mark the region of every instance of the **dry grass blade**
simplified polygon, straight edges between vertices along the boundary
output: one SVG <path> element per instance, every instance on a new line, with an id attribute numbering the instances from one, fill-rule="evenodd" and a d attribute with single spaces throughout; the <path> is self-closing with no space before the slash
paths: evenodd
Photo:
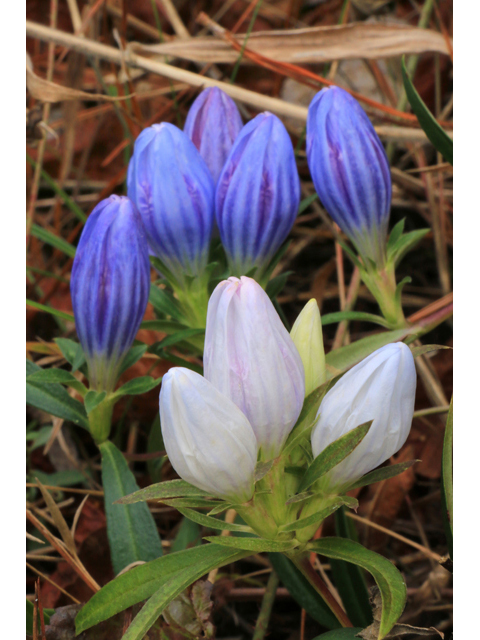
<path id="1" fill-rule="evenodd" d="M 129 50 L 124 53 L 113 47 L 80 37 L 27 20 L 26 23 L 28 36 L 49 42 L 67 46 L 74 50 L 90 55 L 95 55 L 105 60 L 120 65 L 124 63 L 128 66 L 132 66 L 203 89 L 212 86 L 217 86 L 234 99 L 260 110 L 267 110 L 280 116 L 289 117 L 305 123 L 307 116 L 307 108 L 275 98 L 228 83 L 219 81 L 163 63 L 140 56 Z M 397 140 L 417 142 L 426 142 L 427 138 L 422 130 L 407 127 L 387 126 L 375 127 L 378 135 L 389 140 Z M 117 178 L 112 183 L 114 188 L 118 182 L 123 180 L 126 170 L 122 170 Z M 388 108 L 375 102 L 375 106 L 380 106 L 384 111 Z M 407 119 L 412 120 L 409 114 L 400 114 Z M 107 189 L 100 194 L 101 198 L 106 197 Z M 313 74 L 317 80 L 318 76 Z"/>
<path id="2" fill-rule="evenodd" d="M 71 532 L 59 508 L 48 491 L 45 488 L 40 481 L 36 477 L 36 482 L 41 492 L 49 511 L 66 547 L 73 557 L 77 559 L 77 554 L 74 540 Z"/>
<path id="3" fill-rule="evenodd" d="M 86 495 L 83 499 L 76 511 L 75 514 L 72 525 L 71 530 L 71 535 L 73 539 L 74 539 L 76 527 L 83 508 L 85 504 L 89 497 L 89 495 Z"/>
<path id="4" fill-rule="evenodd" d="M 59 585 L 46 575 L 27 562 L 26 563 L 27 568 L 28 568 L 57 589 L 62 593 L 71 599 L 75 604 L 80 604 L 79 600 L 69 593 Z"/>
<path id="5" fill-rule="evenodd" d="M 32 512 L 27 509 L 26 514 L 27 518 L 50 543 L 55 549 L 68 563 L 93 592 L 99 591 L 100 587 L 91 575 L 87 571 L 79 559 L 72 556 L 67 549 L 62 541 L 54 536 L 49 530 Z"/>
<path id="6" fill-rule="evenodd" d="M 249 49 L 279 62 L 304 63 L 322 63 L 336 60 L 364 58 L 369 59 L 378 59 L 410 54 L 418 54 L 432 52 L 448 55 L 449 49 L 442 34 L 435 31 L 400 25 L 351 23 L 345 25 L 274 31 L 259 31 L 251 33 L 248 40 Z M 206 36 L 193 38 L 187 42 L 176 40 L 164 44 L 144 45 L 133 43 L 130 46 L 140 53 L 154 53 L 204 63 L 235 63 L 238 57 L 236 53 L 228 44 L 213 37 Z M 245 34 L 240 34 L 235 37 L 240 47 L 245 39 Z M 248 64 L 248 58 L 244 58 L 241 63 Z"/>

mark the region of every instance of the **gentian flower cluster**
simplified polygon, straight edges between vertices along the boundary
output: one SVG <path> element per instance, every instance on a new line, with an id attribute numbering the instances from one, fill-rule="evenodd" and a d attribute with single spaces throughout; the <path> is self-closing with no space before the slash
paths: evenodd
<path id="1" fill-rule="evenodd" d="M 292 452 L 289 437 L 295 435 L 305 396 L 304 364 L 310 369 L 312 358 L 322 354 L 314 305 L 310 303 L 293 334 L 318 334 L 312 343 L 318 352 L 303 351 L 303 359 L 265 292 L 252 278 L 232 278 L 217 285 L 208 307 L 204 377 L 184 368 L 172 368 L 164 377 L 160 394 L 160 416 L 165 447 L 171 463 L 179 475 L 192 484 L 235 505 L 245 520 L 260 534 L 269 537 L 281 535 L 288 518 L 305 518 L 322 511 L 322 506 L 348 490 L 349 486 L 371 470 L 384 462 L 402 447 L 410 431 L 415 396 L 416 376 L 412 353 L 405 344 L 391 344 L 378 350 L 344 375 L 324 397 L 300 448 L 310 447 L 314 459 L 339 438 L 368 421 L 373 421 L 368 433 L 350 455 L 321 477 L 311 489 L 312 497 L 286 507 L 287 502 L 298 490 L 302 479 L 288 480 L 287 466 Z M 256 462 L 270 462 L 273 470 L 259 483 L 255 483 Z M 299 540 L 306 540 L 316 529 L 296 533 Z M 315 383 L 325 375 L 324 366 L 322 374 L 314 373 L 309 376 Z"/>

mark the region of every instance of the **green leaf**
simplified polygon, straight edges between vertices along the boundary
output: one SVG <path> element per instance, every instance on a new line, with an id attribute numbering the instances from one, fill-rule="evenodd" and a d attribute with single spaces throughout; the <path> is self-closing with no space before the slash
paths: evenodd
<path id="1" fill-rule="evenodd" d="M 160 420 L 159 414 L 157 413 L 149 432 L 147 444 L 147 453 L 156 453 L 165 451 L 165 448 L 161 431 Z M 163 465 L 167 458 L 165 454 L 148 460 L 147 461 L 147 465 L 148 473 L 153 483 L 157 483 L 161 481 L 161 472 Z"/>
<path id="2" fill-rule="evenodd" d="M 295 425 L 290 434 L 286 444 L 282 452 L 283 455 L 287 455 L 298 443 L 303 438 L 307 435 L 310 428 L 312 426 L 314 417 L 323 398 L 336 382 L 339 376 L 338 376 L 320 385 L 315 389 L 305 398 L 301 413 Z"/>
<path id="3" fill-rule="evenodd" d="M 348 628 L 335 629 L 315 637 L 313 640 L 358 640 L 357 634 L 364 629 L 362 627 L 346 627 Z"/>
<path id="4" fill-rule="evenodd" d="M 160 320 L 148 320 L 141 323 L 141 329 L 153 330 L 168 334 L 169 335 L 188 328 L 188 327 L 175 321 L 158 319 Z"/>
<path id="5" fill-rule="evenodd" d="M 31 226 L 31 235 L 37 238 L 43 242 L 52 246 L 58 249 L 71 258 L 75 257 L 76 250 L 75 247 L 60 237 L 33 222 Z"/>
<path id="6" fill-rule="evenodd" d="M 88 419 L 82 404 L 71 397 L 61 384 L 46 384 L 27 380 L 26 387 L 26 403 L 50 414 L 64 419 L 84 428 L 89 429 Z M 27 360 L 27 376 L 42 369 L 30 361 Z"/>
<path id="7" fill-rule="evenodd" d="M 155 379 L 150 376 L 140 376 L 142 377 L 135 378 L 128 381 L 118 389 L 117 389 L 113 395 L 114 399 L 127 395 L 140 395 L 153 389 L 161 383 L 162 378 Z"/>
<path id="8" fill-rule="evenodd" d="M 387 244 L 387 255 L 401 237 L 403 233 L 405 224 L 405 217 L 399 221 L 399 222 L 395 224 L 389 236 Z"/>
<path id="9" fill-rule="evenodd" d="M 180 525 L 178 532 L 172 545 L 171 549 L 172 553 L 196 546 L 201 545 L 201 530 L 198 524 L 187 518 L 183 518 Z"/>
<path id="10" fill-rule="evenodd" d="M 85 356 L 81 345 L 78 343 L 72 340 L 64 338 L 55 338 L 54 340 L 60 349 L 64 357 L 72 367 L 72 373 L 79 369 L 85 362 Z"/>
<path id="11" fill-rule="evenodd" d="M 85 409 L 88 415 L 105 399 L 106 395 L 105 391 L 98 392 L 94 390 L 89 390 L 86 395 L 84 399 L 84 403 Z"/>
<path id="12" fill-rule="evenodd" d="M 406 254 L 431 230 L 427 228 L 425 229 L 416 230 L 403 235 L 396 243 L 396 244 L 389 249 L 387 255 L 389 260 L 394 262 L 395 266 L 397 266 Z"/>
<path id="13" fill-rule="evenodd" d="M 276 298 L 283 289 L 287 281 L 289 276 L 294 272 L 289 271 L 281 274 L 270 280 L 266 286 L 265 290 L 270 299 Z"/>
<path id="14" fill-rule="evenodd" d="M 422 355 L 435 351 L 446 349 L 451 349 L 451 347 L 444 345 L 437 345 L 434 344 L 430 345 L 423 345 L 416 347 L 412 347 L 411 350 L 413 357 L 416 358 Z"/>
<path id="15" fill-rule="evenodd" d="M 140 360 L 147 350 L 148 345 L 144 344 L 139 344 L 131 347 L 125 356 L 122 362 L 119 372 L 119 376 Z"/>
<path id="16" fill-rule="evenodd" d="M 35 308 L 36 309 L 45 312 L 49 314 L 69 321 L 74 322 L 74 315 L 61 311 L 49 306 L 27 299 L 26 298 L 26 303 L 27 307 Z"/>
<path id="17" fill-rule="evenodd" d="M 392 478 L 402 473 L 420 460 L 411 460 L 408 461 L 380 468 L 368 473 L 343 490 L 348 491 L 375 483 Z"/>
<path id="18" fill-rule="evenodd" d="M 156 355 L 178 366 L 181 366 L 192 370 L 202 375 L 203 373 L 203 367 L 200 366 L 185 359 L 175 355 L 169 352 L 162 352 Z"/>
<path id="19" fill-rule="evenodd" d="M 122 636 L 123 640 L 144 640 L 146 632 L 151 628 L 167 605 L 179 595 L 191 584 L 203 575 L 204 570 L 194 566 L 184 569 L 172 577 L 154 593 L 152 597 L 147 601 L 128 628 L 125 634 Z"/>
<path id="20" fill-rule="evenodd" d="M 69 372 L 65 370 L 56 368 L 50 368 L 48 369 L 42 369 L 34 373 L 27 377 L 27 381 L 32 382 L 37 382 L 47 384 L 58 383 L 66 385 L 80 392 L 84 396 L 87 392 L 87 388 Z"/>
<path id="21" fill-rule="evenodd" d="M 190 338 L 199 336 L 205 334 L 205 329 L 197 328 L 193 329 L 185 329 L 176 332 L 168 336 L 160 341 L 153 344 L 148 348 L 148 352 L 153 354 L 159 355 L 164 348 L 175 345 L 184 341 L 188 341 Z"/>
<path id="22" fill-rule="evenodd" d="M 373 419 L 353 429 L 336 440 L 325 448 L 314 460 L 307 470 L 298 489 L 299 493 L 305 491 L 314 483 L 348 456 L 361 442 L 368 432 L 373 421 Z"/>
<path id="23" fill-rule="evenodd" d="M 203 538 L 217 545 L 249 551 L 253 553 L 259 553 L 267 551 L 276 552 L 282 552 L 292 550 L 297 544 L 293 540 L 283 541 L 270 540 L 259 538 L 224 536 L 213 536 Z"/>
<path id="24" fill-rule="evenodd" d="M 378 554 L 365 548 L 360 544 L 348 539 L 327 537 L 310 543 L 308 547 L 312 550 L 326 557 L 350 562 L 361 567 L 371 573 L 380 590 L 382 601 L 382 609 L 378 640 L 382 640 L 392 628 L 404 610 L 406 599 L 406 586 L 402 575 L 390 561 Z"/>
<path id="25" fill-rule="evenodd" d="M 226 522 L 217 518 L 202 514 L 192 509 L 184 508 L 176 508 L 180 513 L 194 522 L 210 529 L 215 529 L 229 531 L 238 531 L 251 533 L 254 531 L 248 526 Z"/>
<path id="26" fill-rule="evenodd" d="M 318 198 L 318 194 L 317 193 L 313 193 L 313 194 L 305 198 L 300 202 L 298 211 L 297 215 L 300 215 L 304 211 Z"/>
<path id="27" fill-rule="evenodd" d="M 351 563 L 336 559 L 331 559 L 330 562 L 335 585 L 338 590 L 346 610 L 348 616 L 354 625 L 359 625 L 364 628 L 371 624 L 373 620 L 368 590 L 363 570 L 359 567 Z M 356 532 L 352 520 L 346 517 L 344 507 L 335 513 L 335 523 L 336 535 L 341 538 L 350 539 L 357 543 Z"/>
<path id="28" fill-rule="evenodd" d="M 282 526 L 278 529 L 282 532 L 289 532 L 299 530 L 314 524 L 321 522 L 346 503 L 341 496 L 335 500 L 327 507 L 307 517 L 300 519 Z"/>
<path id="29" fill-rule="evenodd" d="M 403 55 L 402 60 L 402 73 L 403 81 L 407 97 L 413 111 L 417 117 L 422 128 L 430 141 L 438 152 L 453 166 L 453 141 L 438 123 L 423 101 L 412 83 L 405 65 L 405 60 Z"/>
<path id="30" fill-rule="evenodd" d="M 112 442 L 107 441 L 99 445 L 102 459 L 102 480 L 105 496 L 105 510 L 107 518 L 107 529 L 114 573 L 118 573 L 128 565 L 139 560 L 147 562 L 162 555 L 162 546 L 154 520 L 146 504 L 126 505 L 113 503 L 118 499 L 138 489 L 135 479 L 126 462 L 125 458 Z"/>
<path id="31" fill-rule="evenodd" d="M 446 423 L 442 459 L 442 508 L 444 516 L 445 525 L 445 529 L 450 557 L 453 561 L 453 397 L 452 397 Z"/>
<path id="32" fill-rule="evenodd" d="M 348 369 L 359 362 L 378 349 L 388 344 L 402 340 L 407 336 L 416 331 L 414 327 L 408 328 L 409 327 L 375 334 L 356 341 L 351 344 L 329 352 L 326 356 L 327 373 L 327 377 L 331 378 Z"/>
<path id="33" fill-rule="evenodd" d="M 179 479 L 158 483 L 137 491 L 120 499 L 119 504 L 130 504 L 152 500 L 161 500 L 165 498 L 201 496 L 209 496 L 206 492 L 197 488 L 183 480 Z"/>
<path id="34" fill-rule="evenodd" d="M 280 553 L 269 553 L 269 559 L 273 567 L 283 584 L 288 590 L 290 594 L 297 602 L 311 617 L 323 626 L 329 629 L 335 629 L 341 625 L 338 621 L 317 591 L 312 587 L 308 581 L 289 559 L 284 555 Z"/>
<path id="35" fill-rule="evenodd" d="M 388 329 L 389 325 L 388 322 L 380 316 L 368 313 L 356 311 L 342 311 L 324 315 L 321 319 L 322 326 L 339 322 L 346 320 L 351 321 L 356 320 L 375 323 Z"/>
<path id="36" fill-rule="evenodd" d="M 250 554 L 216 545 L 202 545 L 187 550 L 169 554 L 151 562 L 136 567 L 114 579 L 97 592 L 78 613 L 75 620 L 77 635 L 89 628 L 138 603 L 148 598 L 172 577 L 187 568 L 196 568 L 200 577 L 214 568 L 223 566 Z"/>
<path id="37" fill-rule="evenodd" d="M 184 316 L 182 308 L 180 304 L 170 291 L 158 287 L 152 284 L 150 288 L 149 300 L 156 311 L 161 315 L 166 315 L 178 320 L 184 320 Z"/>

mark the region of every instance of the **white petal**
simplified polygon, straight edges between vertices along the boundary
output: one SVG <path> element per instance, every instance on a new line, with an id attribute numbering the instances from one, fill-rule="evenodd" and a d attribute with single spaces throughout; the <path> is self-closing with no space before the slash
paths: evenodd
<path id="1" fill-rule="evenodd" d="M 162 432 L 165 446 L 170 461 L 175 470 L 183 479 L 204 490 L 222 497 L 242 502 L 249 500 L 253 494 L 254 471 L 257 460 L 257 445 L 254 433 L 246 417 L 234 404 L 230 399 L 224 396 L 202 376 L 188 369 L 177 367 L 172 369 L 163 377 L 160 395 L 160 415 Z"/>
<path id="2" fill-rule="evenodd" d="M 303 404 L 305 389 L 303 365 L 296 347 L 266 293 L 253 279 L 244 276 L 240 279 L 232 278 L 219 284 L 211 296 L 208 309 L 204 357 L 205 376 L 218 389 L 235 403 L 249 419 L 265 458 L 275 457 L 280 451 L 299 415 Z"/>
<path id="3" fill-rule="evenodd" d="M 403 343 L 388 344 L 376 351 L 344 375 L 326 395 L 320 406 L 312 435 L 312 449 L 315 458 L 331 443 L 354 428 L 372 419 L 373 423 L 366 437 L 348 457 L 327 474 L 326 479 L 332 486 L 354 481 L 386 461 L 402 447 L 409 434 L 414 410 L 416 375 L 414 360 L 409 348 Z"/>

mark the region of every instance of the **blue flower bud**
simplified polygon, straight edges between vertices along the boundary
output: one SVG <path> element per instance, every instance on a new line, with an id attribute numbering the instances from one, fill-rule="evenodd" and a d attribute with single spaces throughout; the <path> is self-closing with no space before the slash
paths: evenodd
<path id="1" fill-rule="evenodd" d="M 113 195 L 97 205 L 88 218 L 78 245 L 71 276 L 71 295 L 77 333 L 87 360 L 91 387 L 97 390 L 113 391 L 122 360 L 135 338 L 147 306 L 150 284 L 150 268 L 147 242 L 144 228 L 138 212 L 129 198 Z"/>
<path id="2" fill-rule="evenodd" d="M 211 172 L 216 184 L 221 172 L 235 140 L 243 126 L 242 120 L 235 102 L 224 92 L 216 87 L 209 87 L 200 93 L 192 105 L 185 121 L 184 131 L 194 143 Z"/>
<path id="3" fill-rule="evenodd" d="M 146 229 L 150 249 L 181 282 L 184 275 L 193 276 L 200 275 L 206 267 L 214 217 L 214 183 L 208 167 L 187 135 L 172 124 L 162 123 L 144 129 L 135 142 L 134 152 L 129 164 L 127 180 L 128 195 L 136 204 Z"/>
<path id="4" fill-rule="evenodd" d="M 385 248 L 391 200 L 391 177 L 386 153 L 368 117 L 357 101 L 346 91 L 338 87 L 324 88 L 314 98 L 309 107 L 307 121 L 307 158 L 314 185 L 324 207 L 333 219 L 354 244 L 361 255 L 381 266 L 385 260 Z"/>
<path id="5" fill-rule="evenodd" d="M 266 112 L 260 114 L 243 127 L 235 142 L 218 181 L 216 192 L 216 216 L 221 238 L 231 266 L 236 275 L 246 274 L 254 267 L 263 267 L 267 265 L 289 233 L 297 215 L 300 198 L 300 183 L 292 143 L 282 122 L 273 114 Z"/>

